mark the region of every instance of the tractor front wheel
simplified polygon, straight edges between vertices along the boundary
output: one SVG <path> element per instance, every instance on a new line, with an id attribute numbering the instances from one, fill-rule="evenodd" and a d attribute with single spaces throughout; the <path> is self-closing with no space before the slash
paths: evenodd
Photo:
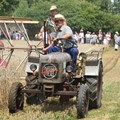
<path id="1" fill-rule="evenodd" d="M 19 110 L 23 110 L 24 100 L 24 94 L 21 92 L 23 87 L 22 83 L 18 82 L 16 82 L 12 84 L 9 94 L 8 106 L 9 110 L 10 113 L 14 113 L 18 111 Z"/>

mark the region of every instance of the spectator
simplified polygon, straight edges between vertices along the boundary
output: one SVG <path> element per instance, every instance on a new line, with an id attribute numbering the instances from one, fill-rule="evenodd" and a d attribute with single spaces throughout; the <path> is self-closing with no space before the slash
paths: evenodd
<path id="1" fill-rule="evenodd" d="M 98 40 L 99 44 L 103 44 L 103 34 L 101 30 L 99 30 L 98 36 Z"/>
<path id="2" fill-rule="evenodd" d="M 115 42 L 115 46 L 114 47 L 115 51 L 117 51 L 119 46 L 120 46 L 120 37 L 118 32 L 116 30 L 114 37 Z"/>
<path id="3" fill-rule="evenodd" d="M 108 41 L 104 35 L 103 42 L 103 44 L 106 45 L 108 45 Z"/>
<path id="4" fill-rule="evenodd" d="M 11 35 L 11 39 L 14 40 L 16 39 L 16 35 L 14 34 L 16 34 L 14 30 Z"/>
<path id="5" fill-rule="evenodd" d="M 79 43 L 83 43 L 82 44 L 84 43 L 84 33 L 83 29 L 81 29 L 79 35 Z"/>
<path id="6" fill-rule="evenodd" d="M 15 40 L 19 40 L 19 34 L 17 30 L 15 33 Z"/>
<path id="7" fill-rule="evenodd" d="M 85 36 L 86 42 L 86 43 L 90 44 L 91 36 L 90 32 L 88 30 Z"/>
<path id="8" fill-rule="evenodd" d="M 105 34 L 106 40 L 107 40 L 109 45 L 111 45 L 111 33 L 109 32 L 107 32 L 106 36 Z"/>
<path id="9" fill-rule="evenodd" d="M 74 33 L 73 37 L 77 42 L 78 44 L 79 36 L 78 34 L 75 30 L 75 35 Z"/>
<path id="10" fill-rule="evenodd" d="M 58 9 L 57 6 L 53 5 L 50 7 L 50 14 L 51 16 L 46 20 L 46 24 L 47 32 L 51 33 L 56 31 L 56 26 L 54 22 L 54 16 L 58 13 Z M 40 30 L 39 35 L 38 35 L 40 39 L 45 39 L 43 38 L 44 34 L 44 28 L 42 25 L 42 28 Z"/>
<path id="11" fill-rule="evenodd" d="M 96 44 L 97 40 L 97 36 L 94 31 L 91 36 L 91 39 L 90 44 Z"/>

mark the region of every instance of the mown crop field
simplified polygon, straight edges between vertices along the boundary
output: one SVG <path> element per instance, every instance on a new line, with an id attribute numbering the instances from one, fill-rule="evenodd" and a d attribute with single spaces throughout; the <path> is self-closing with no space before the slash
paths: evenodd
<path id="1" fill-rule="evenodd" d="M 40 105 L 35 105 L 29 106 L 25 103 L 23 111 L 18 112 L 14 114 L 9 114 L 8 107 L 7 109 L 8 101 L 8 97 L 9 91 L 11 84 L 15 81 L 21 81 L 23 84 L 24 82 L 25 81 L 20 79 L 21 76 L 25 76 L 24 68 L 23 64 L 18 71 L 15 70 L 18 64 L 21 60 L 25 57 L 26 53 L 17 51 L 13 55 L 9 65 L 7 69 L 1 68 L 0 69 L 0 120 L 77 120 L 76 103 L 76 99 L 75 97 L 68 102 L 61 104 L 59 102 L 58 97 L 52 98 L 50 98 Z M 103 90 L 102 107 L 99 109 L 94 109 L 89 111 L 87 117 L 83 119 L 86 120 L 120 120 L 120 94 L 119 90 L 120 82 L 120 56 L 119 51 L 115 51 L 111 46 L 110 48 L 106 48 L 104 52 L 103 53 L 103 62 L 104 66 L 103 79 Z M 21 41 L 19 45 L 23 43 Z"/>

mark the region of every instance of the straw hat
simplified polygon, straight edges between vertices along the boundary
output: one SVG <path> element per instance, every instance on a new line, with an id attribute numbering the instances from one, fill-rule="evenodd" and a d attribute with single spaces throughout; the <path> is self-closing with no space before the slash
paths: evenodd
<path id="1" fill-rule="evenodd" d="M 54 20 L 64 20 L 65 21 L 66 20 L 64 16 L 61 14 L 56 14 L 54 18 L 56 19 Z"/>
<path id="2" fill-rule="evenodd" d="M 53 4 L 50 8 L 50 11 L 55 10 L 57 10 L 57 7 L 54 5 Z"/>

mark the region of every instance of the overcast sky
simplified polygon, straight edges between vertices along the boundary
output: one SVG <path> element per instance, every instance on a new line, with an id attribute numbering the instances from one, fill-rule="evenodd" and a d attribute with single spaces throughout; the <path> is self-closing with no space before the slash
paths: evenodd
<path id="1" fill-rule="evenodd" d="M 114 0 L 111 0 L 111 2 L 114 2 Z"/>

